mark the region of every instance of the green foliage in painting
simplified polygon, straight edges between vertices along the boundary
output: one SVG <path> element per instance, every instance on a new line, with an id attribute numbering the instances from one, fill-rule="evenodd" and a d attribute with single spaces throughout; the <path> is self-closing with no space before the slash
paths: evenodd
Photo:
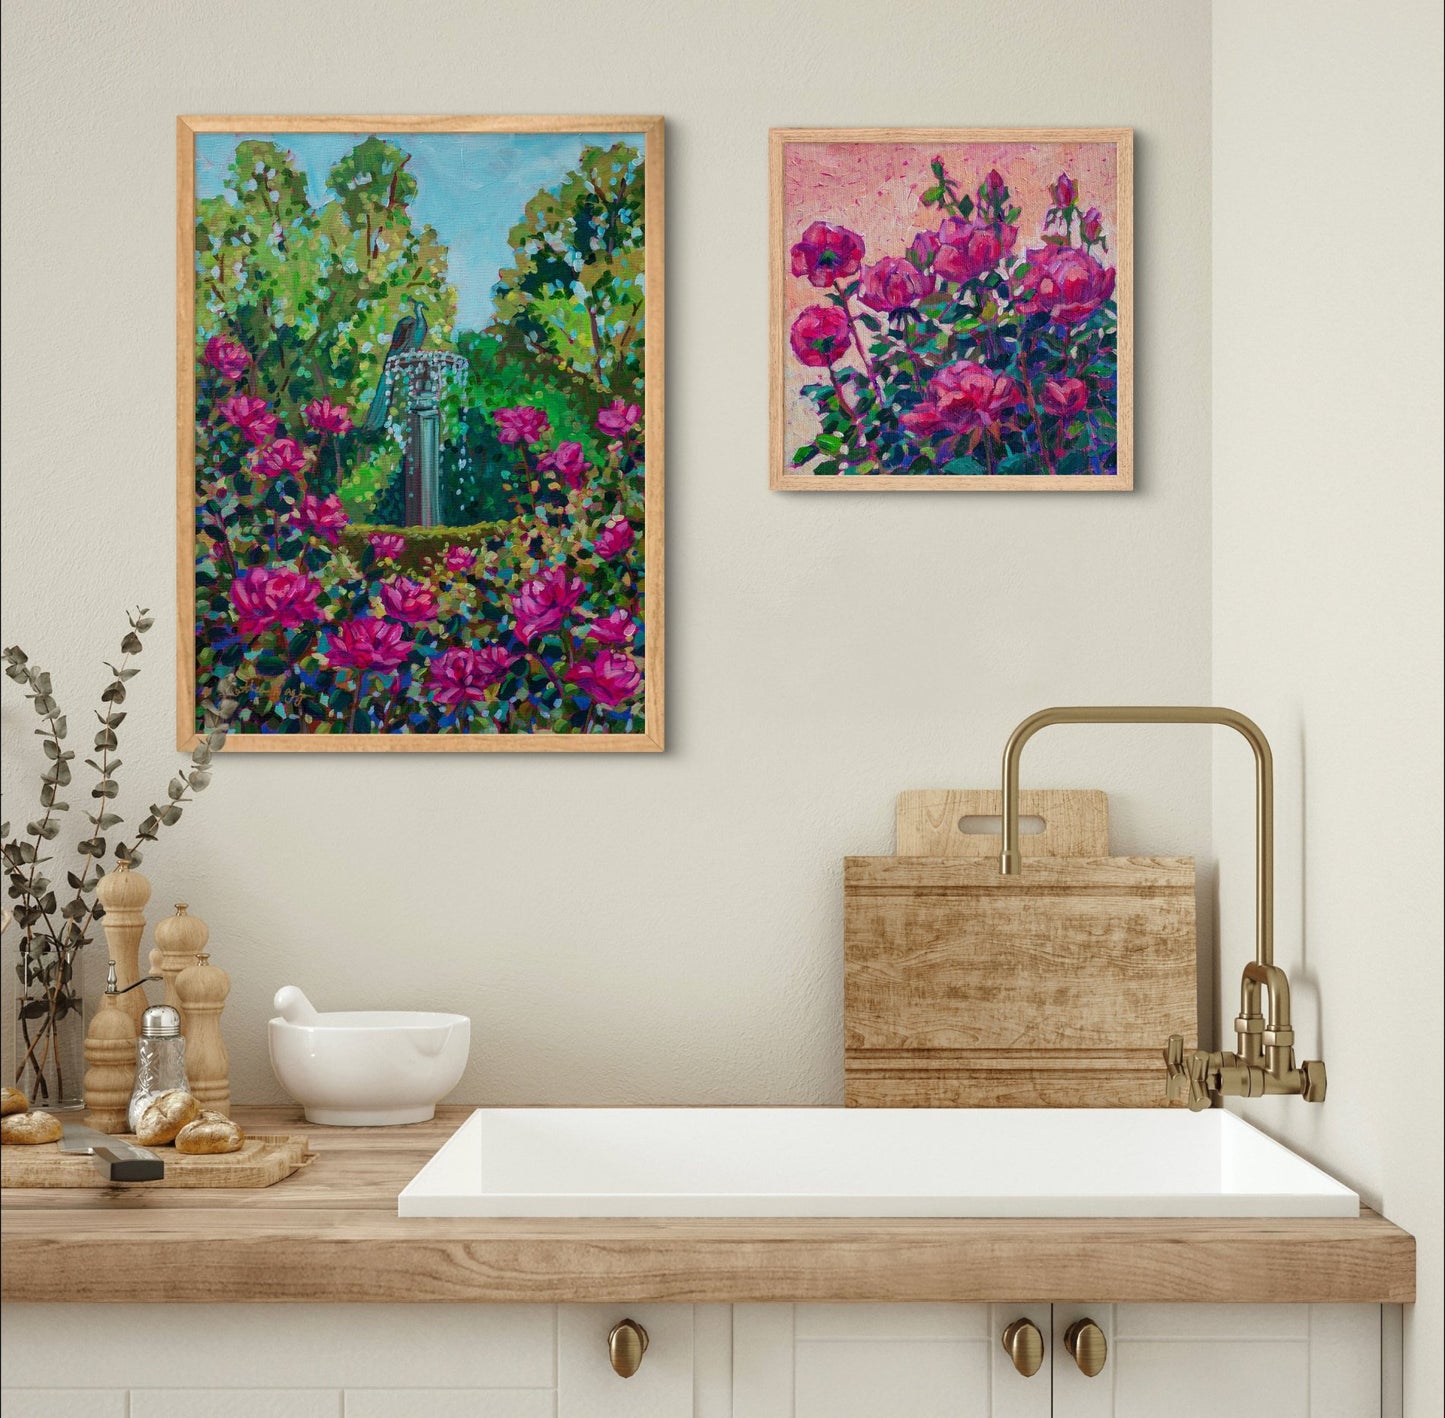
<path id="1" fill-rule="evenodd" d="M 496 318 L 487 333 L 503 344 L 506 358 L 532 381 L 573 393 L 592 414 L 611 399 L 639 400 L 643 373 L 644 249 L 645 180 L 642 156 L 625 144 L 588 149 L 557 190 L 541 192 L 527 204 L 522 222 L 510 233 L 516 264 L 501 275 L 495 298 Z"/>

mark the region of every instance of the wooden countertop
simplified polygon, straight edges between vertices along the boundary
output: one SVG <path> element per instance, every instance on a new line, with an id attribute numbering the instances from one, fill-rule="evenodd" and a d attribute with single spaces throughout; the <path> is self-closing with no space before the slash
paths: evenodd
<path id="1" fill-rule="evenodd" d="M 237 1108 L 237 1118 L 249 1132 L 306 1132 L 317 1157 L 304 1171 L 263 1190 L 166 1190 L 137 1186 L 3 1191 L 1 1296 L 5 1301 L 138 1302 L 717 1302 L 898 1301 L 1413 1302 L 1415 1294 L 1415 1242 L 1408 1234 L 1369 1210 L 1356 1220 L 798 1219 L 649 1220 L 403 1219 L 396 1215 L 396 1194 L 472 1110 L 452 1106 L 430 1123 L 384 1130 L 310 1127 L 294 1108 Z"/>

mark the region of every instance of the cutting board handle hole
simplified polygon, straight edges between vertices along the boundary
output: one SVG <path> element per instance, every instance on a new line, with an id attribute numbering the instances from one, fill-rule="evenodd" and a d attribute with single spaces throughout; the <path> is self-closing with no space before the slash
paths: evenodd
<path id="1" fill-rule="evenodd" d="M 958 825 L 960 832 L 966 835 L 983 835 L 1002 836 L 1002 818 L 998 815 L 964 815 L 959 820 Z M 1036 815 L 1022 815 L 1019 820 L 1021 835 L 1039 835 L 1045 831 L 1045 819 Z"/>

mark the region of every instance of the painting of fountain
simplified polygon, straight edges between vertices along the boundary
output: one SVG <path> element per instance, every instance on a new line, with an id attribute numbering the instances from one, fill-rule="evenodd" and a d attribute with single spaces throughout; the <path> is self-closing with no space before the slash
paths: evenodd
<path id="1" fill-rule="evenodd" d="M 392 354 L 387 361 L 388 368 L 406 385 L 406 417 L 404 526 L 433 527 L 441 521 L 439 492 L 440 470 L 440 397 L 447 379 L 459 381 L 466 371 L 466 359 L 458 354 L 434 350 L 417 350 Z"/>

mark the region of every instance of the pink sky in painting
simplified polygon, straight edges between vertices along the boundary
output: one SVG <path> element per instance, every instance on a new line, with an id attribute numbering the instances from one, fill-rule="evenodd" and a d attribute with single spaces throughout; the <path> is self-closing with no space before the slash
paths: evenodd
<path id="1" fill-rule="evenodd" d="M 936 229 L 944 215 L 937 209 L 921 207 L 920 195 L 934 184 L 929 163 L 937 155 L 960 190 L 973 194 L 988 171 L 995 168 L 1006 178 L 1014 204 L 1022 208 L 1017 254 L 1040 243 L 1043 218 L 1050 203 L 1049 186 L 1065 171 L 1077 182 L 1080 206 L 1100 209 L 1110 257 L 1114 253 L 1117 215 L 1116 148 L 1112 142 L 1044 143 L 789 143 L 784 150 L 784 246 L 789 249 L 811 222 L 819 220 L 848 227 L 863 237 L 866 247 L 865 266 L 884 256 L 901 256 L 918 230 Z M 800 396 L 800 389 L 819 375 L 789 356 L 785 358 L 787 449 L 812 439 L 819 426 L 812 405 Z M 805 280 L 785 275 L 785 328 L 822 294 Z"/>

